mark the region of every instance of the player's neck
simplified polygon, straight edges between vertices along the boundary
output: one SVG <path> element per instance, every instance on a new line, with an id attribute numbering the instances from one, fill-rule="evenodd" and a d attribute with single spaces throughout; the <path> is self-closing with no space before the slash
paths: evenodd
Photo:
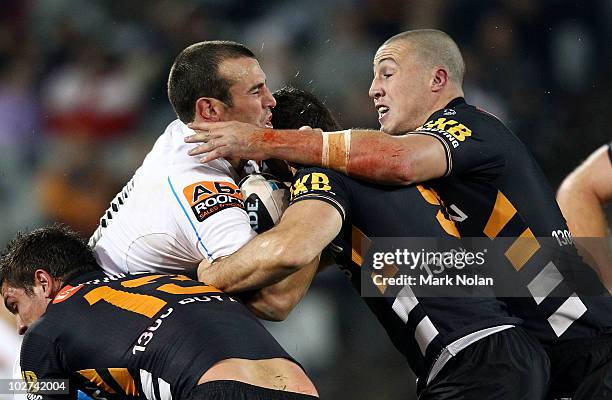
<path id="1" fill-rule="evenodd" d="M 453 88 L 446 91 L 438 97 L 430 111 L 427 117 L 435 112 L 444 108 L 454 99 L 459 97 L 463 97 L 464 95 L 463 91 L 460 89 Z"/>

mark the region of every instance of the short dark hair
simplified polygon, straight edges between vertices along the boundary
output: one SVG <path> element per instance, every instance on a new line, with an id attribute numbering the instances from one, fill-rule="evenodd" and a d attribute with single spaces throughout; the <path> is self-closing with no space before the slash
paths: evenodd
<path id="1" fill-rule="evenodd" d="M 232 102 L 229 90 L 233 82 L 219 74 L 219 65 L 225 60 L 245 57 L 250 58 L 256 58 L 251 50 L 242 44 L 230 41 L 206 41 L 193 44 L 186 48 L 176 57 L 170 71 L 168 81 L 168 97 L 178 117 L 182 122 L 187 123 L 194 121 L 195 115 L 195 101 L 202 97 L 208 97 L 215 98 L 231 106 Z"/>
<path id="2" fill-rule="evenodd" d="M 0 286 L 5 281 L 13 287 L 22 288 L 31 294 L 34 283 L 34 274 L 37 269 L 46 270 L 52 277 L 65 280 L 68 276 L 77 273 L 101 270 L 95 258 L 92 250 L 78 234 L 64 225 L 56 224 L 51 226 L 36 229 L 28 233 L 18 233 L 15 238 L 10 241 L 0 259 Z"/>
<path id="3" fill-rule="evenodd" d="M 319 128 L 325 131 L 336 131 L 340 129 L 339 125 L 332 115 L 330 111 L 320 99 L 310 92 L 292 87 L 285 87 L 273 93 L 277 103 L 276 107 L 272 109 L 272 123 L 275 129 L 297 129 L 303 126 L 309 126 L 313 128 Z"/>

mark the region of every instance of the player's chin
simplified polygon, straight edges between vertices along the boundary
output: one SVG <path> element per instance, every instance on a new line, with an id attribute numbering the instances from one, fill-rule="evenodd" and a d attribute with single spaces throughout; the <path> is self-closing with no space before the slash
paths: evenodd
<path id="1" fill-rule="evenodd" d="M 382 123 L 380 125 L 380 131 L 387 134 L 392 135 L 396 134 L 394 130 L 390 124 L 386 124 Z"/>

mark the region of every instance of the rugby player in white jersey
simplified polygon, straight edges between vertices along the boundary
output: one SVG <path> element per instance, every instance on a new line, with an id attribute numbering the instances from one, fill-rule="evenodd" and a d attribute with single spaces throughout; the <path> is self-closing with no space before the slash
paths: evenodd
<path id="1" fill-rule="evenodd" d="M 246 161 L 238 159 L 220 159 L 204 164 L 186 154 L 191 145 L 184 143 L 184 137 L 195 133 L 185 125 L 191 122 L 243 121 L 262 127 L 271 127 L 272 109 L 277 103 L 266 85 L 266 77 L 253 53 L 241 44 L 225 41 L 209 41 L 194 44 L 183 50 L 176 58 L 170 72 L 168 82 L 168 97 L 179 119 L 169 124 L 130 181 L 116 197 L 100 220 L 100 225 L 89 242 L 105 272 L 110 274 L 139 272 L 184 273 L 195 277 L 198 264 L 204 259 L 211 261 L 233 253 L 256 235 L 250 225 L 236 181 Z M 295 285 L 295 290 L 287 291 L 283 287 L 294 280 L 310 282 L 316 269 L 314 265 L 303 274 L 259 291 L 248 300 L 247 306 L 261 318 L 281 320 L 286 316 L 287 307 L 277 307 L 277 303 L 285 299 L 294 305 L 309 285 Z M 267 295 L 282 287 L 282 297 Z"/>

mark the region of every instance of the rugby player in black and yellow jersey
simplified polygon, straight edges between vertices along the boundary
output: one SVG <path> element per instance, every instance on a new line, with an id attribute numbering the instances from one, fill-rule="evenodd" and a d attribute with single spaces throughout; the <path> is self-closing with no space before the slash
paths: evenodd
<path id="1" fill-rule="evenodd" d="M 419 378 L 419 399 L 481 398 L 510 399 L 542 399 L 546 392 L 548 377 L 548 360 L 541 346 L 519 326 L 522 321 L 509 315 L 505 305 L 487 287 L 476 293 L 456 293 L 451 298 L 443 291 L 425 294 L 407 285 L 381 285 L 371 278 L 372 268 L 364 263 L 367 251 L 354 243 L 373 237 L 399 237 L 443 238 L 454 244 L 457 232 L 453 222 L 446 217 L 434 193 L 424 187 L 391 187 L 365 183 L 323 168 L 306 168 L 298 170 L 292 189 L 292 202 L 277 227 L 253 240 L 232 256 L 216 262 L 201 272 L 218 284 L 233 291 L 252 289 L 273 282 L 294 271 L 315 257 L 327 246 L 336 253 L 336 260 L 358 291 L 368 290 L 375 295 L 362 297 L 387 332 L 394 345 L 406 358 L 411 368 Z M 273 123 L 279 127 L 309 125 L 334 129 L 335 123 L 324 105 L 310 93 L 288 88 L 274 94 L 278 104 L 273 113 Z M 508 387 L 507 382 L 516 383 Z"/>
<path id="2" fill-rule="evenodd" d="M 77 388 L 93 398 L 121 399 L 134 398 L 153 400 L 188 399 L 316 399 L 317 393 L 315 387 L 298 364 L 289 356 L 251 313 L 239 301 L 215 288 L 180 275 L 144 274 L 107 276 L 103 274 L 90 249 L 73 231 L 58 226 L 43 228 L 18 236 L 10 243 L 0 265 L 1 291 L 6 307 L 16 315 L 19 333 L 25 334 L 21 354 L 22 375 L 26 381 L 40 386 L 28 395 L 30 399 L 76 399 Z M 67 379 L 70 383 L 46 393 L 43 389 L 53 389 L 49 379 Z"/>
<path id="3" fill-rule="evenodd" d="M 551 386 L 549 398 L 570 397 L 574 399 L 612 398 L 612 300 L 603 286 L 593 281 L 597 278 L 577 257 L 571 236 L 546 178 L 524 145 L 497 118 L 464 102 L 462 86 L 465 67 L 459 48 L 447 34 L 436 30 L 416 30 L 402 33 L 387 40 L 378 50 L 374 58 L 374 77 L 369 93 L 379 114 L 382 134 L 371 131 L 322 132 L 316 129 L 294 130 L 269 130 L 238 123 L 202 124 L 191 125 L 200 132 L 185 140 L 189 142 L 205 142 L 189 152 L 193 155 L 207 153 L 203 160 L 229 155 L 252 159 L 279 158 L 305 165 L 327 166 L 351 176 L 382 183 L 407 185 L 427 181 L 444 202 L 460 234 L 465 237 L 503 238 L 522 238 L 515 246 L 509 245 L 507 251 L 517 281 L 526 283 L 507 303 L 513 313 L 525 321 L 524 327 L 545 345 L 551 360 Z M 591 280 L 589 296 L 582 296 L 572 277 L 577 270 L 583 279 Z M 557 245 L 557 254 L 566 253 L 566 257 L 546 260 L 544 244 L 551 241 Z"/>

